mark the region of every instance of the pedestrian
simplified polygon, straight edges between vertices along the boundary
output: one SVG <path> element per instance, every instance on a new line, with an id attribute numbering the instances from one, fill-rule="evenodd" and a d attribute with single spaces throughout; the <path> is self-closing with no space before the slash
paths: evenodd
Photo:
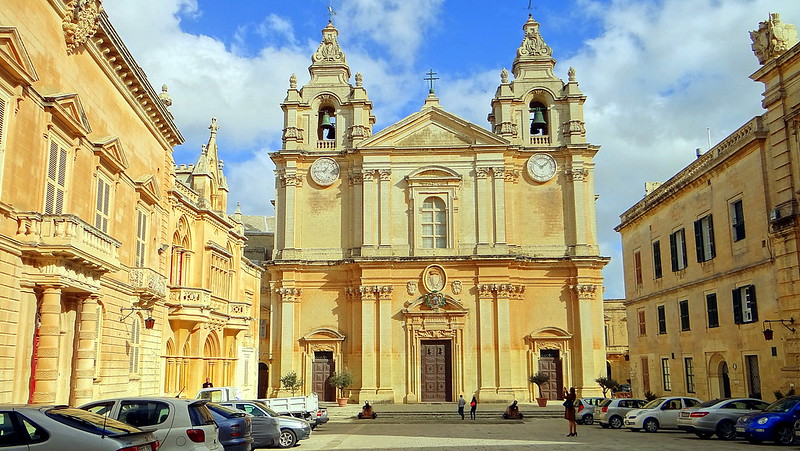
<path id="1" fill-rule="evenodd" d="M 571 387 L 568 393 L 565 387 L 564 392 L 564 398 L 565 400 L 563 404 L 565 408 L 564 418 L 568 421 L 569 425 L 569 432 L 568 436 L 577 436 L 577 427 L 575 417 L 576 411 L 575 413 L 576 393 L 575 388 Z"/>
<path id="2" fill-rule="evenodd" d="M 461 394 L 458 400 L 458 413 L 463 421 L 465 418 L 464 412 L 464 408 L 466 404 L 466 401 Z"/>
<path id="3" fill-rule="evenodd" d="M 207 377 L 205 381 L 202 385 L 202 388 L 212 388 L 213 386 L 213 385 L 210 380 L 211 379 Z"/>
<path id="4" fill-rule="evenodd" d="M 476 420 L 476 417 L 477 399 L 474 395 L 470 403 L 470 416 L 472 420 Z"/>

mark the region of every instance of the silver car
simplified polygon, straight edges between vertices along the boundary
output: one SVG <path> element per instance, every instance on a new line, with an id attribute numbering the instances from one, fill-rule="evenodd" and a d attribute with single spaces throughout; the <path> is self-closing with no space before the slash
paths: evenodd
<path id="1" fill-rule="evenodd" d="M 618 429 L 622 427 L 624 419 L 626 413 L 634 409 L 641 409 L 647 402 L 647 400 L 628 398 L 605 399 L 595 410 L 595 420 L 599 423 L 602 428 L 609 428 Z"/>
<path id="2" fill-rule="evenodd" d="M 141 451 L 157 451 L 158 442 L 152 433 L 143 431 L 127 424 L 79 409 L 63 406 L 3 405 L 0 409 L 0 449 L 11 451 L 46 450 L 73 451 L 85 451 L 89 449 L 99 451 L 115 451 L 121 449 L 135 449 Z"/>
<path id="3" fill-rule="evenodd" d="M 732 440 L 736 438 L 735 425 L 740 416 L 758 411 L 764 410 L 770 404 L 759 399 L 751 398 L 727 398 L 708 401 L 696 406 L 682 409 L 677 420 L 677 425 L 679 429 L 692 432 L 699 437 L 705 439 L 715 434 L 721 440 Z"/>
<path id="4" fill-rule="evenodd" d="M 179 450 L 184 451 L 219 451 L 223 449 L 218 438 L 218 427 L 206 405 L 206 400 L 152 397 L 135 397 L 109 399 L 88 403 L 79 407 L 85 410 L 119 420 L 143 430 L 152 431 L 161 444 L 159 451 Z"/>
<path id="5" fill-rule="evenodd" d="M 577 399 L 575 406 L 576 410 L 576 423 L 585 425 L 589 425 L 593 424 L 595 416 L 595 411 L 597 406 L 607 398 L 600 397 L 588 397 L 584 398 Z"/>
<path id="6" fill-rule="evenodd" d="M 235 400 L 236 401 L 220 402 L 219 404 L 242 410 L 254 416 L 266 416 L 276 418 L 281 431 L 281 434 L 276 445 L 282 448 L 289 448 L 295 446 L 297 441 L 309 438 L 311 434 L 310 422 L 290 416 L 280 415 L 263 403 L 255 400 L 251 401 Z"/>

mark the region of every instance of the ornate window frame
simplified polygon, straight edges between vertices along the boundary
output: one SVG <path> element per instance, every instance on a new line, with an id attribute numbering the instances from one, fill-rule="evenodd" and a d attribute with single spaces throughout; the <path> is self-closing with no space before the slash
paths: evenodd
<path id="1" fill-rule="evenodd" d="M 432 165 L 418 169 L 405 177 L 407 188 L 407 199 L 409 206 L 409 222 L 412 233 L 411 243 L 412 255 L 421 256 L 448 255 L 455 255 L 458 243 L 457 228 L 455 227 L 458 210 L 458 202 L 462 181 L 462 176 L 453 170 L 440 166 Z M 430 197 L 438 197 L 444 202 L 446 211 L 446 248 L 424 248 L 422 238 L 422 207 L 425 200 Z"/>

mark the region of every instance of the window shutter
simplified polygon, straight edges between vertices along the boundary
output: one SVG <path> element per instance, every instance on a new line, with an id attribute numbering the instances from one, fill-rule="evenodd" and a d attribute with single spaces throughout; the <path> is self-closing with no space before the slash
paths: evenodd
<path id="1" fill-rule="evenodd" d="M 694 228 L 696 251 L 696 257 L 698 263 L 704 261 L 703 254 L 702 224 L 700 219 L 699 221 L 694 221 Z"/>
<path id="2" fill-rule="evenodd" d="M 672 271 L 674 272 L 678 271 L 678 262 L 677 249 L 676 236 L 674 233 L 670 235 L 670 249 L 671 259 Z"/>
<path id="3" fill-rule="evenodd" d="M 752 321 L 754 322 L 758 321 L 758 317 L 756 296 L 755 287 L 754 285 L 751 285 L 746 288 L 748 307 L 752 314 Z"/>
<path id="4" fill-rule="evenodd" d="M 739 324 L 743 323 L 743 315 L 742 304 L 741 293 L 739 289 L 735 289 L 732 291 L 733 303 L 734 323 Z"/>
<path id="5" fill-rule="evenodd" d="M 716 256 L 715 251 L 715 241 L 714 236 L 713 219 L 713 215 L 709 214 L 708 217 L 708 224 L 709 232 L 708 230 L 709 237 L 710 255 L 712 259 Z"/>
<path id="6" fill-rule="evenodd" d="M 3 134 L 5 122 L 6 102 L 3 98 L 0 98 L 0 150 L 3 150 L 4 146 L 4 134 Z"/>

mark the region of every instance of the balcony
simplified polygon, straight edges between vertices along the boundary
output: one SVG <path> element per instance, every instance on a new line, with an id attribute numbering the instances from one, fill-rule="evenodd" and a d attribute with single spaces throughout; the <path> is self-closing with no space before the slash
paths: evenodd
<path id="1" fill-rule="evenodd" d="M 536 146 L 550 146 L 551 142 L 550 137 L 549 135 L 533 135 L 535 136 L 530 136 L 530 144 Z"/>
<path id="2" fill-rule="evenodd" d="M 118 250 L 120 242 L 74 215 L 64 214 L 44 214 L 36 212 L 23 212 L 16 215 L 18 225 L 16 239 L 23 243 L 22 251 L 24 255 L 36 259 L 57 257 L 65 259 L 87 271 L 98 273 L 113 272 L 120 269 Z"/>
<path id="3" fill-rule="evenodd" d="M 210 321 L 213 312 L 212 303 L 212 299 L 210 290 L 200 288 L 178 287 L 170 288 L 169 298 L 165 304 L 169 309 L 169 314 L 170 320 L 176 320 L 198 322 L 202 322 L 206 323 Z"/>
<path id="4" fill-rule="evenodd" d="M 146 304 L 151 304 L 166 297 L 167 291 L 167 277 L 149 268 L 132 268 L 129 272 L 130 283 L 134 288 L 134 294 L 140 298 Z"/>
<path id="5" fill-rule="evenodd" d="M 336 141 L 332 140 L 320 140 L 322 141 L 317 141 L 317 149 L 332 149 L 330 150 L 336 149 Z"/>
<path id="6" fill-rule="evenodd" d="M 252 319 L 250 315 L 252 304 L 245 302 L 232 302 L 228 302 L 228 310 L 229 320 L 227 326 L 228 328 L 238 330 L 246 330 L 252 325 Z"/>

